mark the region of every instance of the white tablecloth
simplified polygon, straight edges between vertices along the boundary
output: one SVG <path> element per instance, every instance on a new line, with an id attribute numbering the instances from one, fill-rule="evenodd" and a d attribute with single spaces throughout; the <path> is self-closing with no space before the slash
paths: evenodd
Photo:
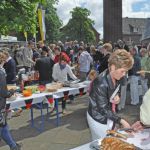
<path id="1" fill-rule="evenodd" d="M 44 100 L 48 100 L 46 98 L 46 96 L 51 96 L 53 98 L 57 98 L 64 97 L 66 96 L 79 94 L 82 95 L 82 94 L 87 92 L 88 86 L 81 83 L 79 87 L 77 88 L 64 87 L 60 89 L 59 89 L 55 92 L 48 92 L 44 93 L 32 94 L 32 96 L 26 97 L 22 97 L 20 96 L 15 99 L 16 100 L 11 101 L 7 101 L 7 109 L 13 109 L 23 107 L 28 105 L 28 104 L 30 105 L 38 103 L 40 103 Z"/>

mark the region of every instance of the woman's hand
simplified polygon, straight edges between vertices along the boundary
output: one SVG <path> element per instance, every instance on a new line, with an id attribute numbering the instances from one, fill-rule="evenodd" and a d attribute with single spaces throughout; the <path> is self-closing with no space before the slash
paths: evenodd
<path id="1" fill-rule="evenodd" d="M 135 130 L 133 131 L 139 131 L 143 130 L 143 127 L 140 121 L 135 122 L 131 127 Z"/>
<path id="2" fill-rule="evenodd" d="M 145 77 L 145 71 L 143 70 L 141 70 L 136 73 L 139 74 L 143 77 Z"/>
<path id="3" fill-rule="evenodd" d="M 130 124 L 125 120 L 123 119 L 122 118 L 120 122 L 124 129 L 125 128 L 131 128 Z"/>
<path id="4" fill-rule="evenodd" d="M 120 102 L 120 98 L 117 94 L 113 99 L 113 103 L 115 104 L 119 104 Z"/>
<path id="5" fill-rule="evenodd" d="M 143 77 L 145 77 L 145 72 L 142 72 L 139 74 Z"/>

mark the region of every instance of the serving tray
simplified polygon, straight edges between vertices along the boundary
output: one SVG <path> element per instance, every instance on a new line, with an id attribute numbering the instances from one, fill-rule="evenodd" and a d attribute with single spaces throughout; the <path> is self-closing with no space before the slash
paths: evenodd
<path id="1" fill-rule="evenodd" d="M 99 140 L 96 140 L 90 143 L 90 146 L 89 146 L 91 150 L 101 150 L 100 146 L 101 144 L 102 139 L 97 139 Z M 136 148 L 136 150 L 143 150 L 139 148 L 135 146 Z"/>

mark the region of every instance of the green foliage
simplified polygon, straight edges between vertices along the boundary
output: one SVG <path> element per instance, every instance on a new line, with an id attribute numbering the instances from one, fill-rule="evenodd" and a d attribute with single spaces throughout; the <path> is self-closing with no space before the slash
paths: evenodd
<path id="1" fill-rule="evenodd" d="M 47 34 L 46 36 L 49 41 L 57 40 L 59 38 L 60 32 L 59 34 L 59 29 L 62 24 L 57 15 L 56 10 L 53 5 L 57 3 L 59 1 L 57 0 L 0 0 L 0 10 L 1 14 L 0 21 L 0 34 L 9 35 L 13 34 L 17 35 L 21 39 L 25 39 L 24 35 L 22 34 L 26 31 L 28 33 L 28 37 L 33 37 L 33 34 L 39 32 L 39 27 L 37 13 L 37 9 L 39 6 L 46 10 L 46 14 L 45 18 Z M 37 39 L 40 40 L 40 39 L 41 38 Z"/>
<path id="2" fill-rule="evenodd" d="M 0 5 L 0 10 L 1 14 L 0 21 L 0 33 L 6 35 L 11 33 L 22 32 L 26 31 L 33 34 L 34 33 L 36 32 L 36 23 L 37 25 L 36 14 L 37 4 L 38 0 L 1 0 Z"/>
<path id="3" fill-rule="evenodd" d="M 59 18 L 56 12 L 56 7 L 55 9 L 54 4 L 58 1 L 54 0 L 50 0 L 52 1 L 47 1 L 47 5 L 45 7 L 46 13 L 45 17 L 46 33 L 46 41 L 50 42 L 54 42 L 59 40 L 60 36 L 60 32 L 59 30 L 62 25 L 62 21 Z"/>
<path id="4" fill-rule="evenodd" d="M 88 43 L 95 42 L 95 37 L 94 33 L 92 29 L 92 27 L 94 23 L 94 21 L 89 18 L 88 18 L 90 14 L 90 11 L 88 9 L 84 8 L 77 7 L 72 10 L 74 11 L 71 11 L 72 17 L 69 21 L 67 25 L 62 29 L 63 34 L 62 38 L 65 39 L 66 37 L 70 39 L 68 40 L 76 40 L 81 41 L 81 40 L 86 42 Z"/>

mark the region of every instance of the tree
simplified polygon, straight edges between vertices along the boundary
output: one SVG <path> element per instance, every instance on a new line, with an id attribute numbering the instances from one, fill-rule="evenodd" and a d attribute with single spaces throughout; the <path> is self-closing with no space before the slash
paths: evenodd
<path id="1" fill-rule="evenodd" d="M 50 42 L 54 42 L 59 40 L 58 39 L 60 38 L 60 30 L 59 30 L 62 25 L 62 21 L 59 18 L 56 12 L 56 7 L 55 9 L 54 4 L 58 1 L 54 0 L 50 0 L 52 1 L 47 1 L 47 4 L 45 8 L 46 10 L 45 20 L 46 30 L 46 40 Z"/>
<path id="2" fill-rule="evenodd" d="M 73 40 L 84 41 L 88 43 L 95 42 L 95 37 L 94 33 L 92 29 L 92 27 L 94 23 L 94 21 L 89 18 L 88 18 L 90 14 L 90 11 L 88 9 L 84 8 L 77 7 L 73 9 L 73 11 L 69 12 L 72 14 L 72 18 L 69 21 L 67 25 L 62 28 L 63 35 L 62 38 L 64 39 L 66 37 L 70 39 L 68 40 Z"/>
<path id="3" fill-rule="evenodd" d="M 26 31 L 33 34 L 34 33 L 36 32 L 36 23 L 37 25 L 36 13 L 37 5 L 40 0 L 1 0 L 0 5 L 0 10 L 1 14 L 0 21 L 0 33 L 3 34 L 7 35 L 7 34 L 15 32 L 22 32 Z"/>
<path id="4" fill-rule="evenodd" d="M 14 34 L 22 40 L 24 37 L 23 33 L 26 32 L 29 34 L 27 35 L 33 37 L 33 34 L 37 33 L 39 30 L 39 25 L 37 15 L 37 10 L 39 6 L 46 10 L 45 22 L 46 26 L 47 33 L 46 34 L 46 39 L 48 39 L 50 41 L 57 40 L 59 37 L 59 29 L 62 24 L 57 15 L 56 10 L 53 5 L 59 1 L 57 0 L 1 0 L 0 3 L 0 10 L 1 14 L 0 21 L 0 34 L 8 35 Z"/>

